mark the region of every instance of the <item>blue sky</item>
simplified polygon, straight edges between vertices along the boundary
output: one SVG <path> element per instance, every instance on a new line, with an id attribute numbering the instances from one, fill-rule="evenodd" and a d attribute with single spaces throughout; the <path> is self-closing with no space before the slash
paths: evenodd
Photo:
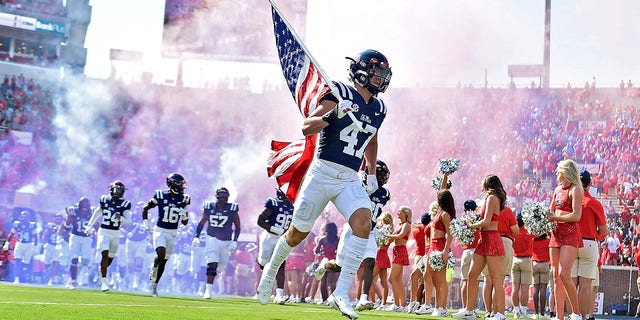
<path id="1" fill-rule="evenodd" d="M 308 9 L 306 42 L 311 52 L 332 78 L 341 81 L 345 73 L 344 55 L 353 55 L 367 48 L 375 48 L 387 54 L 394 72 L 394 85 L 455 85 L 458 81 L 479 85 L 483 83 L 486 71 L 489 82 L 495 86 L 504 87 L 508 81 L 507 64 L 542 64 L 544 1 L 476 0 L 456 0 L 442 1 L 420 0 L 309 0 Z M 595 77 L 598 85 L 615 87 L 620 80 L 640 82 L 640 64 L 635 63 L 634 58 L 640 55 L 640 46 L 632 34 L 640 28 L 640 2 L 629 0 L 601 1 L 552 1 L 551 66 L 551 86 L 562 86 L 569 82 L 579 86 Z M 110 48 L 144 51 L 145 55 L 145 70 L 158 70 L 162 37 L 162 27 L 164 0 L 92 0 L 93 15 L 86 42 L 89 53 L 86 71 L 90 77 L 105 77 L 109 71 L 108 53 Z M 525 84 L 533 79 L 524 79 Z"/>

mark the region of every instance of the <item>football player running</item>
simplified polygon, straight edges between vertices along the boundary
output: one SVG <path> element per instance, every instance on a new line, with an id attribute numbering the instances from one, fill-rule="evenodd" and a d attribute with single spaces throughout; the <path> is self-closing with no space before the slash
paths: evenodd
<path id="1" fill-rule="evenodd" d="M 95 209 L 87 226 L 85 226 L 85 233 L 90 234 L 94 233 L 94 225 L 99 219 L 101 221 L 97 239 L 97 248 L 101 255 L 100 269 L 101 277 L 100 281 L 102 292 L 109 291 L 109 287 L 107 279 L 107 271 L 118 251 L 120 243 L 120 225 L 130 226 L 132 221 L 131 214 L 131 202 L 123 197 L 126 190 L 124 183 L 120 180 L 116 180 L 109 185 L 109 195 L 102 195 L 99 202 L 99 206 Z"/>
<path id="2" fill-rule="evenodd" d="M 216 190 L 216 197 L 217 201 L 208 201 L 203 204 L 203 210 L 202 217 L 197 227 L 195 236 L 192 242 L 192 246 L 198 246 L 200 242 L 199 236 L 205 225 L 207 225 L 206 252 L 206 260 L 207 264 L 206 273 L 206 289 L 203 298 L 207 299 L 211 299 L 213 294 L 213 283 L 217 274 L 224 271 L 228 263 L 230 251 L 235 251 L 237 248 L 237 242 L 240 232 L 240 219 L 238 214 L 239 208 L 237 203 L 228 203 L 229 193 L 228 188 L 222 187 Z"/>
<path id="3" fill-rule="evenodd" d="M 81 279 L 85 278 L 87 270 L 82 270 L 89 265 L 93 257 L 92 238 L 91 234 L 85 232 L 87 226 L 92 215 L 92 211 L 90 202 L 88 198 L 82 197 L 76 205 L 66 208 L 67 214 L 67 221 L 66 225 L 71 227 L 71 233 L 69 239 L 69 254 L 71 258 L 70 268 L 69 266 L 70 279 L 67 287 L 74 290 L 78 284 L 78 275 L 81 274 Z M 78 265 L 80 261 L 83 265 Z"/>
<path id="4" fill-rule="evenodd" d="M 42 233 L 41 239 L 41 243 L 43 243 L 43 261 L 45 265 L 49 286 L 53 285 L 54 279 L 57 275 L 57 271 L 60 259 L 60 251 L 57 245 L 59 244 L 60 240 L 58 236 L 58 230 L 65 220 L 62 215 L 58 213 L 54 216 L 54 221 L 46 224 Z"/>
<path id="5" fill-rule="evenodd" d="M 330 200 L 348 222 L 355 235 L 345 242 L 344 260 L 336 288 L 328 299 L 329 303 L 347 317 L 353 319 L 359 317 L 350 304 L 348 290 L 364 257 L 371 228 L 371 202 L 368 195 L 378 189 L 375 168 L 377 161 L 378 131 L 386 115 L 387 108 L 377 95 L 387 89 L 392 75 L 388 61 L 384 55 L 374 50 L 366 50 L 351 60 L 349 78 L 355 86 L 350 86 L 339 82 L 335 83 L 340 99 L 329 93 L 320 99 L 320 104 L 303 123 L 302 132 L 306 137 L 319 133 L 316 154 L 294 205 L 294 215 L 291 228 L 278 241 L 270 262 L 266 264 L 257 290 L 258 298 L 261 304 L 268 303 L 277 271 L 294 247 L 304 240 Z M 369 171 L 366 188 L 357 176 L 364 157 Z M 359 130 L 358 125 L 345 115 L 351 111 L 364 130 Z"/>
<path id="6" fill-rule="evenodd" d="M 263 230 L 259 237 L 259 251 L 257 259 L 258 265 L 262 271 L 266 263 L 270 260 L 279 237 L 288 230 L 293 214 L 293 206 L 289 200 L 281 189 L 276 189 L 276 197 L 267 199 L 265 203 L 264 208 L 258 218 L 257 223 Z M 276 295 L 273 301 L 278 304 L 284 304 L 285 301 L 283 297 L 284 293 L 285 275 L 285 263 L 281 263 L 276 275 Z"/>
<path id="7" fill-rule="evenodd" d="M 16 236 L 16 242 L 13 250 L 13 254 L 15 265 L 15 274 L 14 283 L 28 282 L 31 277 L 32 263 L 33 257 L 39 250 L 38 239 L 37 235 L 38 229 L 36 221 L 31 217 L 31 213 L 27 211 L 21 211 L 18 216 L 18 219 L 14 221 L 11 229 L 3 248 L 4 251 L 8 251 L 13 236 Z"/>
<path id="8" fill-rule="evenodd" d="M 188 222 L 188 214 L 187 209 L 190 202 L 190 196 L 184 193 L 186 181 L 183 176 L 177 173 L 171 173 L 166 179 L 166 184 L 169 190 L 156 190 L 152 198 L 143 206 L 142 213 L 142 228 L 147 231 L 151 230 L 148 219 L 148 213 L 151 208 L 158 207 L 158 216 L 156 224 L 153 230 L 153 244 L 156 254 L 150 273 L 150 279 L 153 298 L 158 296 L 157 285 L 164 272 L 167 261 L 174 250 L 179 222 L 186 226 Z"/>
<path id="9" fill-rule="evenodd" d="M 373 273 L 377 252 L 377 247 L 374 233 L 370 232 L 369 238 L 366 249 L 363 262 L 359 271 L 362 280 L 358 282 L 358 292 L 361 292 L 360 296 L 356 305 L 356 311 L 371 310 L 375 304 L 368 299 L 368 294 L 372 284 L 373 278 Z M 369 196 L 373 205 L 371 220 L 373 232 L 376 222 L 382 213 L 382 209 L 390 199 L 390 193 L 388 189 L 383 187 L 388 181 L 390 172 L 385 162 L 381 160 L 377 160 L 376 167 L 376 177 L 378 184 L 378 189 Z M 327 260 L 322 260 L 315 274 L 316 279 L 321 279 L 326 270 L 341 271 L 341 262 L 344 258 L 344 245 L 348 238 L 353 236 L 353 232 L 348 225 L 343 228 L 341 235 L 337 251 L 337 256 L 335 261 Z"/>

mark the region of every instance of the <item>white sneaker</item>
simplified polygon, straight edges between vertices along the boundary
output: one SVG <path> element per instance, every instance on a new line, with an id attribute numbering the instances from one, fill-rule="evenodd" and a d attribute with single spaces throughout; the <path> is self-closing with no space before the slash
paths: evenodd
<path id="1" fill-rule="evenodd" d="M 406 313 L 408 313 L 410 314 L 415 312 L 420 306 L 419 302 L 415 301 L 411 301 L 406 307 Z"/>
<path id="2" fill-rule="evenodd" d="M 363 300 L 359 300 L 355 308 L 356 311 L 361 311 L 370 310 L 374 308 L 374 303 L 370 301 Z"/>
<path id="3" fill-rule="evenodd" d="M 433 310 L 434 310 L 432 306 L 427 304 L 422 304 L 414 313 L 419 315 L 423 315 L 432 314 Z"/>
<path id="4" fill-rule="evenodd" d="M 270 277 L 265 273 L 264 273 L 261 279 L 257 289 L 257 297 L 259 301 L 260 304 L 264 305 L 268 304 L 269 301 L 271 297 L 271 294 L 275 277 Z"/>
<path id="5" fill-rule="evenodd" d="M 349 302 L 349 298 L 348 297 L 337 294 L 334 291 L 329 297 L 327 301 L 331 307 L 339 310 L 342 314 L 348 318 L 353 320 L 358 318 L 357 314 L 352 308 Z"/>
<path id="6" fill-rule="evenodd" d="M 101 290 L 104 292 L 106 292 L 110 290 L 110 288 L 106 281 L 101 284 Z"/>
<path id="7" fill-rule="evenodd" d="M 152 297 L 158 297 L 157 284 L 158 283 L 152 283 L 151 285 L 152 293 Z"/>
<path id="8" fill-rule="evenodd" d="M 444 308 L 440 308 L 436 309 L 438 310 L 438 316 L 443 317 L 448 317 L 450 315 L 448 309 Z"/>
<path id="9" fill-rule="evenodd" d="M 319 264 L 318 268 L 315 271 L 314 276 L 316 280 L 321 280 L 326 272 L 325 264 L 329 261 L 328 258 L 324 257 Z"/>
<path id="10" fill-rule="evenodd" d="M 581 315 L 580 314 L 570 313 L 568 319 L 571 320 L 583 320 Z"/>
<path id="11" fill-rule="evenodd" d="M 491 320 L 506 320 L 507 318 L 506 316 L 499 312 L 496 312 L 492 317 L 486 318 L 484 319 Z"/>
<path id="12" fill-rule="evenodd" d="M 212 293 L 210 288 L 206 288 L 204 293 L 202 297 L 205 299 L 211 299 L 212 297 Z"/>
<path id="13" fill-rule="evenodd" d="M 470 311 L 465 308 L 464 309 L 457 312 L 452 315 L 453 318 L 469 320 L 473 320 L 476 318 L 476 314 L 472 311 Z"/>
<path id="14" fill-rule="evenodd" d="M 396 304 L 391 304 L 386 310 L 386 311 L 393 312 L 403 312 L 404 310 L 405 309 L 401 306 L 395 305 Z"/>
<path id="15" fill-rule="evenodd" d="M 286 301 L 286 299 L 282 296 L 278 294 L 277 293 L 273 300 L 273 302 L 280 305 L 284 305 Z"/>

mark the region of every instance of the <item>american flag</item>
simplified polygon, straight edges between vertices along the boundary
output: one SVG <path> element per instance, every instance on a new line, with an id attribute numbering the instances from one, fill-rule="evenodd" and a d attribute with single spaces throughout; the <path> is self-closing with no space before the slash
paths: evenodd
<path id="1" fill-rule="evenodd" d="M 306 118 L 314 111 L 318 103 L 318 99 L 331 91 L 327 83 L 328 79 L 325 79 L 295 32 L 276 7 L 271 0 L 275 39 L 280 62 L 287 85 L 300 112 Z M 269 158 L 267 172 L 269 177 L 274 177 L 280 187 L 286 186 L 286 195 L 293 202 L 297 196 L 299 188 L 314 155 L 316 142 L 316 135 L 312 135 L 294 142 L 286 142 L 272 141 L 271 146 L 273 153 Z"/>

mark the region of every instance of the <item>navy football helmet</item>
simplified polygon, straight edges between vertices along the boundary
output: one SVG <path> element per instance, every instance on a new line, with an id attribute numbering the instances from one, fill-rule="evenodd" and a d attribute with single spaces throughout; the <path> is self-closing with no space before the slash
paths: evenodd
<path id="1" fill-rule="evenodd" d="M 216 190 L 216 198 L 218 201 L 222 201 L 226 202 L 228 199 L 230 194 L 227 188 L 226 187 L 222 187 Z"/>
<path id="2" fill-rule="evenodd" d="M 387 58 L 381 53 L 375 50 L 368 49 L 362 52 L 355 58 L 346 57 L 352 61 L 349 70 L 349 79 L 353 82 L 367 89 L 370 93 L 374 95 L 380 92 L 385 92 L 389 85 L 392 74 Z"/>
<path id="3" fill-rule="evenodd" d="M 390 175 L 390 171 L 385 163 L 381 160 L 377 160 L 376 167 L 376 177 L 378 182 L 378 186 L 381 187 L 388 182 L 389 177 Z"/>
<path id="4" fill-rule="evenodd" d="M 184 192 L 186 181 L 183 176 L 177 173 L 170 173 L 166 180 L 166 183 L 171 193 L 178 194 L 183 194 Z"/>
<path id="5" fill-rule="evenodd" d="M 109 187 L 111 197 L 115 199 L 121 199 L 123 196 L 125 192 L 126 188 L 123 182 L 119 180 L 115 180 L 117 181 L 112 182 Z"/>
<path id="6" fill-rule="evenodd" d="M 79 209 L 83 209 L 90 210 L 90 206 L 91 207 L 89 199 L 86 197 L 82 197 L 77 204 L 77 205 Z"/>

